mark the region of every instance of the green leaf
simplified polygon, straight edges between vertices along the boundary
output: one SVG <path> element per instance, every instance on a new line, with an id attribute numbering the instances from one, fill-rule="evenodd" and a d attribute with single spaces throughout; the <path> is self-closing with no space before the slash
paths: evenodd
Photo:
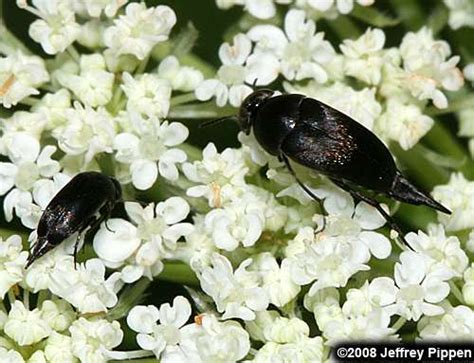
<path id="1" fill-rule="evenodd" d="M 374 7 L 363 7 L 359 5 L 356 5 L 350 15 L 357 19 L 362 21 L 370 25 L 381 28 L 386 27 L 394 26 L 400 23 L 400 18 L 393 18 L 385 14 L 376 8 Z"/>

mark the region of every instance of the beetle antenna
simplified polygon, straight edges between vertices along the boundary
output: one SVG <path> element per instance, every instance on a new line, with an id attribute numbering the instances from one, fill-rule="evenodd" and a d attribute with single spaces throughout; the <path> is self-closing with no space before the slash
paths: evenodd
<path id="1" fill-rule="evenodd" d="M 235 115 L 230 115 L 221 118 L 207 121 L 203 123 L 199 124 L 199 128 L 202 128 L 210 126 L 215 124 L 220 123 L 224 121 L 229 119 L 233 120 L 237 122 L 238 120 L 237 116 Z"/>

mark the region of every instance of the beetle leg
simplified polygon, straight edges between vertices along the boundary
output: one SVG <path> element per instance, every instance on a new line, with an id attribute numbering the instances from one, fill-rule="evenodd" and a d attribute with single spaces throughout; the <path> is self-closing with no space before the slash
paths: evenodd
<path id="1" fill-rule="evenodd" d="M 330 178 L 332 182 L 342 189 L 349 193 L 357 201 L 363 201 L 377 209 L 377 210 L 385 219 L 389 225 L 391 229 L 395 230 L 398 234 L 398 236 L 404 245 L 408 247 L 409 249 L 413 250 L 413 248 L 409 245 L 405 239 L 404 234 L 391 216 L 381 207 L 380 203 L 370 197 L 366 196 L 359 192 L 350 188 L 347 184 L 340 180 Z"/>
<path id="2" fill-rule="evenodd" d="M 74 261 L 74 267 L 76 270 L 77 266 L 77 250 L 79 245 L 82 238 L 82 233 L 79 233 L 74 246 L 74 251 L 73 255 Z"/>
<path id="3" fill-rule="evenodd" d="M 298 177 L 294 171 L 286 155 L 282 153 L 279 157 L 280 160 L 283 161 L 288 169 L 302 189 L 313 199 L 319 204 L 320 208 L 323 213 L 326 213 L 322 200 L 313 193 Z M 324 230 L 326 222 L 324 216 L 323 219 L 323 225 L 321 229 L 322 230 Z"/>
<path id="4" fill-rule="evenodd" d="M 297 176 L 290 164 L 288 159 L 286 155 L 282 154 L 281 155 L 280 157 L 282 161 L 283 161 L 290 172 L 293 175 L 297 182 L 306 193 L 313 199 L 320 204 L 320 205 L 323 211 L 325 209 L 324 208 L 322 204 L 322 200 L 313 193 Z"/>

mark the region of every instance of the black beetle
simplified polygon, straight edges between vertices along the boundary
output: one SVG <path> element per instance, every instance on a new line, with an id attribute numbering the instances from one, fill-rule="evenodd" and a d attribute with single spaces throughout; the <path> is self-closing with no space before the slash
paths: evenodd
<path id="1" fill-rule="evenodd" d="M 74 249 L 74 261 L 76 261 L 77 248 L 82 234 L 89 228 L 93 229 L 109 217 L 116 204 L 122 200 L 122 193 L 120 184 L 116 179 L 97 172 L 83 172 L 78 174 L 57 193 L 43 212 L 37 227 L 37 241 L 33 246 L 27 261 L 25 268 L 29 267 L 34 261 L 58 245 L 76 232 L 80 233 Z"/>
<path id="2" fill-rule="evenodd" d="M 315 200 L 320 201 L 299 179 L 292 168 L 289 159 L 314 170 L 326 176 L 339 187 L 348 192 L 357 201 L 363 201 L 374 207 L 384 216 L 391 228 L 398 232 L 402 239 L 406 243 L 399 227 L 376 200 L 363 194 L 360 189 L 366 189 L 385 194 L 394 199 L 416 205 L 425 205 L 450 215 L 449 210 L 409 182 L 397 168 L 393 158 L 386 146 L 369 130 L 359 123 L 343 113 L 317 100 L 298 94 L 290 94 L 273 96 L 274 91 L 267 89 L 260 89 L 255 91 L 245 98 L 241 106 L 237 119 L 243 132 L 249 134 L 252 128 L 257 141 L 270 154 L 278 157 L 286 166 L 301 187 Z"/>

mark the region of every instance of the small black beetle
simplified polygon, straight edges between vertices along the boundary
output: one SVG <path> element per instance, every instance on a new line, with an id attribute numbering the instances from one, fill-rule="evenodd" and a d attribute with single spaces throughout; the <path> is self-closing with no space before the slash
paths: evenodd
<path id="1" fill-rule="evenodd" d="M 77 232 L 79 236 L 74 249 L 74 261 L 76 261 L 77 248 L 82 234 L 88 227 L 95 228 L 103 221 L 109 217 L 115 205 L 122 200 L 121 186 L 116 179 L 97 172 L 84 172 L 78 174 L 55 195 L 44 211 L 39 221 L 37 229 L 37 241 L 33 246 L 24 269 L 29 267 L 34 261 L 58 245 L 67 238 Z"/>
<path id="2" fill-rule="evenodd" d="M 242 131 L 249 135 L 252 127 L 258 143 L 268 152 L 283 161 L 298 183 L 313 199 L 320 201 L 297 177 L 290 164 L 289 159 L 325 175 L 338 186 L 351 194 L 356 201 L 363 201 L 374 207 L 384 216 L 391 228 L 398 232 L 404 242 L 403 234 L 392 218 L 385 211 L 376 200 L 361 193 L 360 187 L 384 194 L 394 199 L 416 205 L 423 204 L 450 215 L 449 210 L 413 185 L 399 171 L 389 150 L 372 132 L 345 114 L 317 100 L 298 94 L 287 94 L 273 97 L 274 91 L 266 89 L 261 89 L 253 92 L 243 101 L 237 118 Z"/>

